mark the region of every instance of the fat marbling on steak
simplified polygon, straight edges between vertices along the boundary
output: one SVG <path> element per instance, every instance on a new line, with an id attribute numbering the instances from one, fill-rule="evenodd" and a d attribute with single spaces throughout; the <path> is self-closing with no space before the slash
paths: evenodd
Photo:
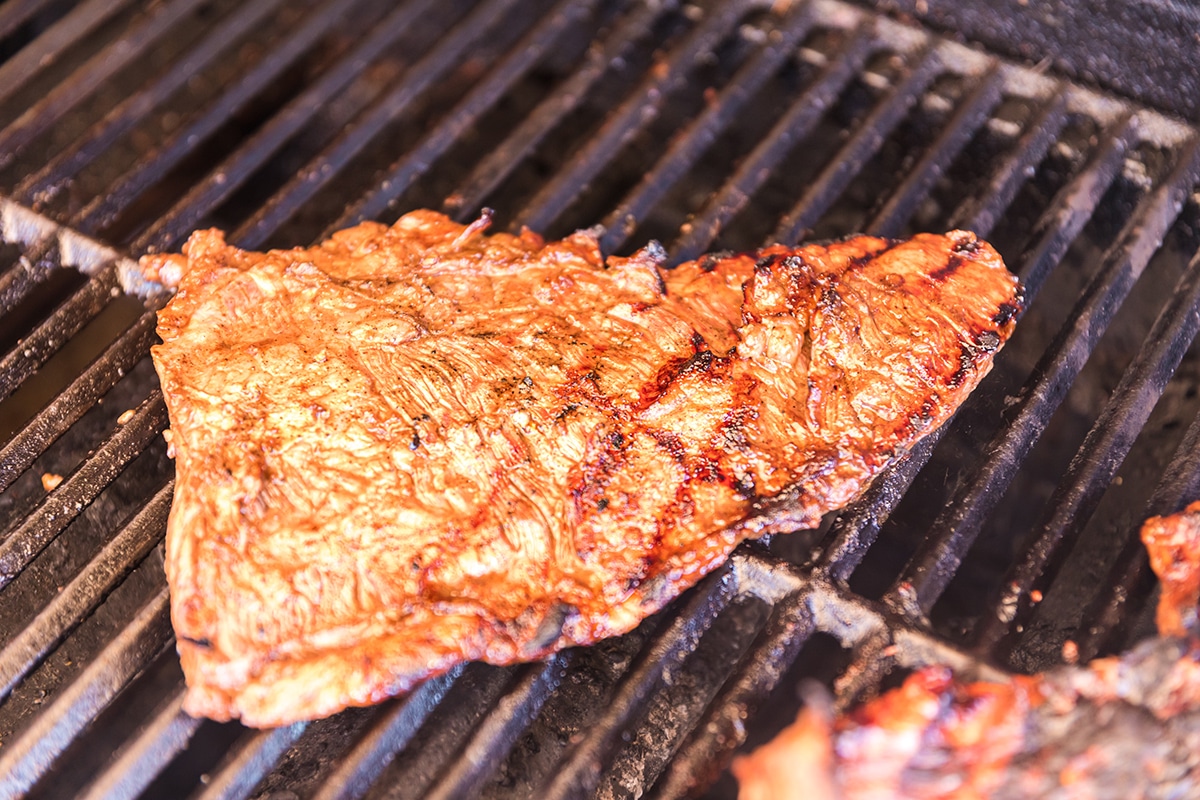
<path id="1" fill-rule="evenodd" d="M 628 631 L 720 563 L 742 538 L 809 527 L 859 494 L 872 477 L 945 420 L 985 374 L 1021 308 L 1020 287 L 993 249 L 966 231 L 895 241 L 863 236 L 832 244 L 711 257 L 661 270 L 661 248 L 605 260 L 590 232 L 547 243 L 533 233 L 484 235 L 487 217 L 466 228 L 435 212 L 413 212 L 392 226 L 366 222 L 311 248 L 254 253 L 228 246 L 219 231 L 196 232 L 179 255 L 146 257 L 145 270 L 179 289 L 159 316 L 160 345 L 152 351 L 170 414 L 177 475 L 166 548 L 173 621 L 189 687 L 185 707 L 191 713 L 267 727 L 383 700 L 465 659 L 507 664 Z"/>

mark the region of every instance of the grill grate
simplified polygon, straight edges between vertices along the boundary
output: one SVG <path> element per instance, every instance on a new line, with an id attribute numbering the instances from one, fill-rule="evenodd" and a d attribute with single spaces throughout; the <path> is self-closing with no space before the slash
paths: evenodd
<path id="1" fill-rule="evenodd" d="M 1188 123 L 841 2 L 565 0 L 459 2 L 348 0 L 298 2 L 10 0 L 0 6 L 0 532 L 0 797 L 629 797 L 733 796 L 725 765 L 738 747 L 763 741 L 794 716 L 805 679 L 827 683 L 842 709 L 917 665 L 940 661 L 979 674 L 1046 667 L 1072 637 L 1084 657 L 1117 649 L 1142 634 L 1153 582 L 1134 531 L 1145 514 L 1171 512 L 1200 493 L 1200 353 L 1194 345 L 1200 301 L 1200 140 Z M 889 236 L 964 226 L 990 238 L 1027 285 L 1028 311 L 992 373 L 958 415 L 820 529 L 748 545 L 692 591 L 629 635 L 518 668 L 467 665 L 383 705 L 267 732 L 185 716 L 159 549 L 173 486 L 161 434 L 167 417 L 148 357 L 159 296 L 124 255 L 177 247 L 193 228 L 218 224 L 246 247 L 301 243 L 367 217 L 387 221 L 416 206 L 439 207 L 463 221 L 494 205 L 501 225 L 529 225 L 554 237 L 601 219 L 606 252 L 628 252 L 657 236 L 677 262 L 708 250 L 867 231 Z"/>

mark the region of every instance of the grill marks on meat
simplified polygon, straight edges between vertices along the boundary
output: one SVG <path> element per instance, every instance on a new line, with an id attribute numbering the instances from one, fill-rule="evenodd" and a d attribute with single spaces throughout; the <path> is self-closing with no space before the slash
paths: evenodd
<path id="1" fill-rule="evenodd" d="M 1017 676 L 998 682 L 971 682 L 954 678 L 946 667 L 934 666 L 916 671 L 900 686 L 836 720 L 819 700 L 803 708 L 796 722 L 753 754 L 735 759 L 732 768 L 740 783 L 740 800 L 855 800 L 886 797 L 904 800 L 1062 798 L 1172 798 L 1200 796 L 1200 635 L 1196 625 L 1200 588 L 1200 501 L 1175 514 L 1147 519 L 1140 533 L 1162 587 L 1157 616 L 1160 635 L 1119 657 L 1097 659 L 1082 667 L 1063 667 L 1035 676 Z"/>
<path id="2" fill-rule="evenodd" d="M 366 222 L 312 248 L 252 254 L 232 247 L 215 230 L 193 234 L 182 255 L 147 257 L 146 272 L 178 281 L 178 292 L 159 317 L 160 344 L 153 352 L 171 417 L 178 478 L 168 531 L 167 570 L 191 713 L 271 726 L 380 700 L 464 659 L 509 663 L 627 631 L 720 563 L 743 537 L 807 527 L 862 492 L 870 478 L 948 417 L 991 366 L 991 356 L 1010 333 L 1021 291 L 994 251 L 968 233 L 922 235 L 902 243 L 864 236 L 829 245 L 720 256 L 662 271 L 657 249 L 605 261 L 589 233 L 547 244 L 534 234 L 483 236 L 484 224 L 463 227 L 434 212 L 414 212 L 390 227 Z"/>

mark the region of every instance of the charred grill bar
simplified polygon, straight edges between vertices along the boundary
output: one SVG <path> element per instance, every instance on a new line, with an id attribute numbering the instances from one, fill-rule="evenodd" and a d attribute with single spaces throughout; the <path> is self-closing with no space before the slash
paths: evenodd
<path id="1" fill-rule="evenodd" d="M 1056 661 L 1069 638 L 1085 658 L 1135 639 L 1152 585 L 1135 531 L 1144 515 L 1174 511 L 1200 492 L 1200 360 L 1197 351 L 1200 143 L 1183 107 L 1154 109 L 1003 58 L 1021 48 L 969 49 L 918 26 L 841 2 L 559 0 L 530 4 L 367 0 L 294 3 L 173 0 L 162 3 L 7 0 L 0 16 L 0 797 L 445 797 L 730 796 L 725 762 L 742 743 L 763 741 L 794 715 L 802 678 L 826 682 L 843 708 L 911 666 L 937 661 L 968 669 L 1038 669 Z M 180 711 L 181 677 L 174 657 L 159 550 L 172 490 L 163 404 L 148 358 L 156 304 L 126 256 L 177 246 L 195 226 L 220 225 L 242 246 L 296 244 L 367 217 L 389 221 L 414 206 L 439 207 L 464 220 L 493 205 L 500 225 L 528 224 L 552 236 L 603 220 L 605 248 L 624 253 L 658 237 L 677 261 L 710 250 L 867 231 L 890 235 L 961 226 L 990 237 L 1027 286 L 1028 310 L 992 374 L 955 418 L 822 529 L 748 546 L 698 587 L 629 636 L 518 668 L 469 665 L 384 705 L 267 732 L 191 719 Z M 929 21 L 975 33 L 971 3 L 957 18 L 934 2 Z M 1101 85 L 1131 91 L 1129 82 L 1098 74 Z"/>

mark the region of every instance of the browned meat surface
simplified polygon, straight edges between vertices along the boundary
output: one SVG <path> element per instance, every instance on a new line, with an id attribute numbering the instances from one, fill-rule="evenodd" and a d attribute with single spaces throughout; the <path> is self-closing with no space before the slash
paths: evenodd
<path id="1" fill-rule="evenodd" d="M 1084 667 L 1065 667 L 1034 677 L 1016 677 L 1007 682 L 969 682 L 952 678 L 946 668 L 928 667 L 913 674 L 900 686 L 838 720 L 808 707 L 777 739 L 733 763 L 741 800 L 1021 800 L 1028 798 L 1091 800 L 1142 798 L 1188 798 L 1200 796 L 1200 643 L 1157 637 L 1119 658 L 1099 659 Z"/>
<path id="2" fill-rule="evenodd" d="M 1200 634 L 1197 624 L 1197 607 L 1200 602 L 1200 500 L 1189 505 L 1184 511 L 1168 516 L 1157 516 L 1146 520 L 1141 531 L 1142 542 L 1147 549 L 1152 568 L 1162 583 L 1156 618 L 1158 629 L 1163 635 L 1182 636 L 1189 632 Z"/>
<path id="3" fill-rule="evenodd" d="M 897 242 L 864 236 L 825 246 L 767 249 L 659 270 L 653 250 L 605 262 L 589 233 L 546 244 L 535 234 L 485 236 L 486 220 L 465 228 L 434 212 L 415 212 L 390 227 L 367 222 L 313 248 L 252 254 L 227 246 L 218 231 L 194 233 L 181 256 L 149 257 L 144 267 L 179 289 L 160 317 L 155 359 L 170 412 L 177 477 L 168 534 L 167 568 L 190 713 L 271 726 L 381 700 L 465 659 L 507 664 L 627 631 L 717 565 L 745 537 L 809 527 L 860 493 L 871 477 L 946 419 L 990 367 L 992 355 L 1008 336 L 1020 304 L 1019 287 L 992 248 L 964 231 Z"/>
<path id="4" fill-rule="evenodd" d="M 805 708 L 793 725 L 753 754 L 736 759 L 732 768 L 740 783 L 740 800 L 880 800 L 1023 799 L 1085 800 L 1200 797 L 1200 639 L 1194 626 L 1200 589 L 1200 503 L 1194 503 L 1181 513 L 1148 519 L 1141 531 L 1152 565 L 1163 584 L 1157 620 L 1162 635 L 1117 658 L 1100 658 L 1083 667 L 1063 667 L 1034 677 L 1016 676 L 1005 682 L 970 682 L 954 678 L 944 667 L 928 667 L 911 675 L 904 684 L 837 720 L 819 709 Z"/>

